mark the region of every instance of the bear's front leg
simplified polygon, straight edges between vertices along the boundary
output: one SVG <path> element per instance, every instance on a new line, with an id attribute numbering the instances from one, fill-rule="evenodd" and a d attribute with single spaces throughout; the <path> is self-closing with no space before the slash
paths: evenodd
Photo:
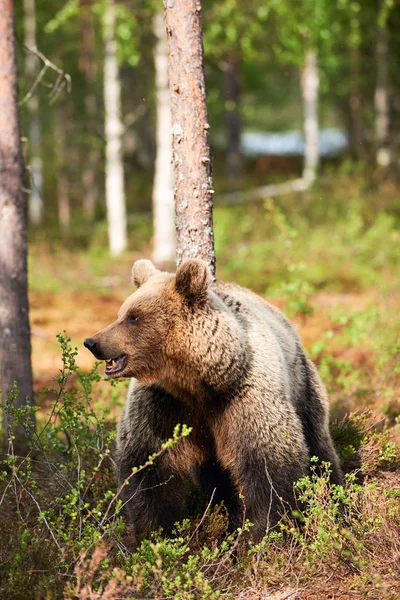
<path id="1" fill-rule="evenodd" d="M 276 526 L 281 517 L 286 513 L 291 512 L 295 505 L 294 483 L 302 473 L 296 468 L 292 470 L 290 465 L 279 472 L 271 459 L 270 462 L 267 455 L 261 456 L 249 454 L 238 461 L 233 471 L 233 478 L 236 482 L 241 505 L 241 517 L 242 523 L 249 520 L 252 524 L 250 535 L 254 542 L 260 542 L 269 530 Z"/>
<path id="2" fill-rule="evenodd" d="M 295 414 L 280 407 L 280 414 L 274 417 L 272 410 L 268 419 L 263 417 L 262 410 L 257 405 L 257 398 L 252 397 L 251 402 L 231 403 L 215 427 L 215 436 L 218 458 L 224 468 L 229 472 L 241 505 L 241 521 L 248 520 L 253 524 L 250 534 L 253 541 L 258 542 L 265 536 L 266 532 L 275 526 L 284 513 L 290 513 L 296 506 L 294 487 L 295 482 L 307 473 L 309 458 L 301 427 Z"/>
<path id="3" fill-rule="evenodd" d="M 124 506 L 134 530 L 136 541 L 153 531 L 161 527 L 166 535 L 170 534 L 176 522 L 183 519 L 186 513 L 187 487 L 187 482 L 171 471 L 168 464 L 168 456 L 159 456 L 154 463 L 137 472 L 132 471 L 133 467 L 138 466 L 145 463 L 137 457 L 131 456 L 124 456 L 119 465 L 120 469 L 119 477 L 122 488 L 121 494 Z"/>
<path id="4" fill-rule="evenodd" d="M 182 413 L 182 407 L 178 401 L 158 386 L 144 386 L 132 381 L 128 395 L 128 400 L 118 427 L 117 445 L 118 453 L 119 481 L 122 486 L 122 496 L 128 518 L 132 524 L 137 539 L 161 527 L 168 534 L 173 529 L 175 522 L 186 516 L 188 482 L 184 472 L 180 471 L 173 463 L 173 449 L 164 450 L 148 467 L 140 468 L 148 462 L 149 457 L 160 451 L 164 442 L 173 437 L 174 428 L 177 423 L 187 423 L 186 415 Z M 133 473 L 134 467 L 139 470 Z M 177 445 L 180 449 L 182 442 Z"/>

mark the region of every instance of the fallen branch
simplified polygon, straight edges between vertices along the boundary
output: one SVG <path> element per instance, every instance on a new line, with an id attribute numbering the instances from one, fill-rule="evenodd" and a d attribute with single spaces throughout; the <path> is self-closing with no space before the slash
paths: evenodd
<path id="1" fill-rule="evenodd" d="M 277 184 L 273 184 L 247 190 L 241 190 L 221 195 L 218 198 L 217 205 L 229 205 L 240 204 L 247 201 L 264 200 L 265 198 L 282 195 L 293 192 L 301 192 L 305 191 L 309 188 L 309 184 L 302 178 L 300 178 Z"/>

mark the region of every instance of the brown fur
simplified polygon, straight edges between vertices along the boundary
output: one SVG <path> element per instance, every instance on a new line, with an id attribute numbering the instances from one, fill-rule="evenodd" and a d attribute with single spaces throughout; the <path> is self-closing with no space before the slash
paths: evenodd
<path id="1" fill-rule="evenodd" d="M 314 455 L 332 464 L 332 481 L 341 483 L 341 472 L 328 430 L 328 404 L 325 390 L 312 363 L 307 357 L 292 326 L 278 310 L 252 292 L 231 284 L 212 284 L 208 268 L 201 260 L 190 260 L 180 266 L 175 276 L 157 271 L 149 261 L 137 261 L 131 273 L 138 290 L 125 301 L 119 312 L 117 321 L 93 336 L 91 349 L 98 358 L 106 360 L 126 355 L 124 369 L 112 376 L 133 377 L 126 406 L 118 430 L 119 465 L 121 482 L 130 476 L 134 466 L 139 466 L 171 436 L 177 422 L 194 428 L 190 436 L 161 456 L 152 467 L 130 478 L 123 494 L 138 536 L 160 525 L 169 532 L 176 520 L 185 516 L 189 480 L 196 482 L 208 495 L 213 494 L 216 501 L 225 500 L 233 527 L 239 525 L 243 517 L 243 505 L 238 495 L 243 494 L 247 517 L 253 522 L 252 537 L 258 541 L 277 520 L 281 511 L 294 503 L 293 485 L 297 479 L 308 472 L 310 457 Z"/>

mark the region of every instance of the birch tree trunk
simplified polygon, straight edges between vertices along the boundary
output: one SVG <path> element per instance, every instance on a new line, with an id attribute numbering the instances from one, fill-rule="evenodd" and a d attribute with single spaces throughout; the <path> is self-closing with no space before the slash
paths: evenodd
<path id="1" fill-rule="evenodd" d="M 198 257 L 206 261 L 215 275 L 215 258 L 212 214 L 213 198 L 211 163 L 208 137 L 209 127 L 207 115 L 201 18 L 201 0 L 164 0 L 164 7 L 168 41 L 169 79 L 171 98 L 175 207 L 176 215 L 177 249 L 177 265 L 185 258 Z"/>
<path id="2" fill-rule="evenodd" d="M 87 157 L 82 176 L 83 190 L 83 210 L 86 217 L 90 222 L 94 219 L 96 205 L 97 201 L 96 166 L 99 161 L 99 152 L 92 142 L 97 114 L 97 103 L 95 90 L 96 76 L 96 64 L 94 46 L 95 46 L 92 11 L 92 0 L 80 0 L 81 30 L 81 50 L 79 63 L 80 69 L 84 75 L 86 81 L 85 100 L 85 108 L 87 119 L 86 127 L 89 140 Z"/>
<path id="3" fill-rule="evenodd" d="M 304 134 L 305 142 L 304 159 L 303 178 L 307 186 L 311 185 L 315 181 L 317 174 L 319 162 L 319 139 L 318 106 L 319 78 L 317 60 L 317 54 L 315 50 L 309 50 L 306 54 L 304 67 L 301 74 L 304 120 Z"/>
<path id="4" fill-rule="evenodd" d="M 391 161 L 389 142 L 389 108 L 388 85 L 388 35 L 386 29 L 382 27 L 378 24 L 376 35 L 376 86 L 374 99 L 375 111 L 375 133 L 377 149 L 376 160 L 378 165 L 382 167 L 388 167 Z M 381 8 L 383 2 L 379 1 L 377 5 Z"/>
<path id="5" fill-rule="evenodd" d="M 13 403 L 16 409 L 29 402 L 33 404 L 33 390 L 28 296 L 27 291 L 27 237 L 26 233 L 27 219 L 26 205 L 22 191 L 23 185 L 23 169 L 20 142 L 20 132 L 18 112 L 17 71 L 15 49 L 15 39 L 13 21 L 13 3 L 9 0 L 0 0 L 0 174 L 1 180 L 0 193 L 0 367 L 2 399 L 4 403 L 16 380 L 19 392 Z M 15 448 L 20 451 L 25 445 L 27 437 L 23 428 L 20 424 L 16 430 Z M 7 428 L 3 417 L 3 440 L 7 443 Z M 29 419 L 29 429 L 34 430 L 34 416 Z"/>
<path id="6" fill-rule="evenodd" d="M 29 143 L 28 147 L 30 179 L 29 214 L 30 222 L 37 226 L 43 221 L 43 174 L 41 154 L 41 133 L 38 97 L 35 91 L 28 101 L 27 106 L 29 118 Z M 36 48 L 36 25 L 35 0 L 24 0 L 24 42 L 27 49 L 27 53 L 25 61 L 25 75 L 28 85 L 33 85 L 36 76 L 38 59 L 31 50 Z"/>
<path id="7" fill-rule="evenodd" d="M 173 181 L 172 151 L 171 115 L 170 96 L 168 82 L 168 51 L 167 40 L 164 23 L 164 15 L 160 12 L 153 17 L 153 28 L 157 41 L 154 54 L 156 87 L 157 120 L 156 139 L 156 157 L 153 190 L 153 220 L 154 228 L 153 259 L 155 263 L 163 264 L 173 262 L 175 255 L 175 215 Z"/>
<path id="8" fill-rule="evenodd" d="M 231 54 L 226 61 L 224 73 L 225 103 L 225 115 L 227 139 L 227 153 L 226 158 L 227 174 L 230 176 L 240 176 L 242 172 L 242 157 L 240 147 L 241 119 L 239 111 L 240 93 L 239 68 L 240 64 L 240 59 L 238 54 Z"/>
<path id="9" fill-rule="evenodd" d="M 106 199 L 109 245 L 111 254 L 117 256 L 127 248 L 127 230 L 122 147 L 122 140 L 123 126 L 121 120 L 121 87 L 117 57 L 117 50 L 115 37 L 116 15 L 114 0 L 106 0 L 104 24 L 105 55 L 104 62 L 104 95 L 105 117 L 106 159 Z"/>

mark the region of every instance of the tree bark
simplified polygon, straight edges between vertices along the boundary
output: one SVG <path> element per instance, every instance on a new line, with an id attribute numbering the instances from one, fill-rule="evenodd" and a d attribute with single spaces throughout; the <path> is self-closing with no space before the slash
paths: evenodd
<path id="1" fill-rule="evenodd" d="M 376 35 L 376 86 L 374 99 L 375 111 L 375 134 L 377 149 L 376 159 L 377 163 L 380 167 L 389 167 L 391 160 L 389 138 L 389 105 L 388 82 L 388 37 L 387 30 L 378 24 Z M 382 1 L 379 0 L 378 7 L 382 9 Z"/>
<path id="2" fill-rule="evenodd" d="M 164 0 L 164 5 L 168 42 L 169 70 L 169 81 L 171 98 L 175 207 L 176 213 L 177 253 L 177 265 L 184 259 L 194 257 L 203 258 L 215 275 L 215 258 L 212 213 L 213 201 L 212 175 L 209 143 L 208 138 L 209 127 L 207 115 L 201 18 L 201 0 Z"/>
<path id="3" fill-rule="evenodd" d="M 26 232 L 27 218 L 26 204 L 23 195 L 23 170 L 20 140 L 20 130 L 18 112 L 17 70 L 15 50 L 15 38 L 13 22 L 13 5 L 11 0 L 0 0 L 0 182 L 0 365 L 2 397 L 4 402 L 13 386 L 13 382 L 17 380 L 19 393 L 14 402 L 14 407 L 19 408 L 27 403 L 34 404 L 33 389 L 28 297 L 27 290 L 27 236 Z M 25 446 L 27 436 L 23 427 L 19 425 L 16 432 L 15 446 L 18 450 Z M 28 425 L 31 432 L 34 428 L 34 417 L 30 416 Z M 7 442 L 7 428 L 3 419 L 3 435 Z"/>
<path id="4" fill-rule="evenodd" d="M 122 149 L 122 141 L 123 127 L 121 119 L 121 85 L 117 57 L 117 49 L 115 37 L 116 13 L 114 0 L 106 0 L 104 27 L 105 54 L 104 63 L 104 96 L 105 118 L 106 156 L 106 199 L 109 245 L 111 254 L 117 256 L 127 248 L 127 228 Z"/>
<path id="5" fill-rule="evenodd" d="M 301 76 L 303 102 L 304 120 L 304 136 L 305 140 L 304 161 L 303 178 L 307 185 L 311 185 L 315 181 L 317 174 L 319 162 L 319 135 L 318 112 L 319 76 L 317 61 L 317 54 L 315 50 L 310 50 L 306 53 L 305 62 Z"/>
<path id="6" fill-rule="evenodd" d="M 163 13 L 157 13 L 153 19 L 153 28 L 157 41 L 154 54 L 156 87 L 157 118 L 156 141 L 156 157 L 153 190 L 153 232 L 154 237 L 153 250 L 153 261 L 161 265 L 173 262 L 175 255 L 175 215 L 173 181 L 171 118 L 170 96 L 168 82 L 168 50 Z"/>
<path id="7" fill-rule="evenodd" d="M 41 154 L 41 132 L 38 97 L 35 91 L 31 96 L 27 103 L 27 107 L 29 119 L 29 149 L 30 177 L 29 216 L 30 222 L 35 225 L 39 225 L 43 219 L 43 172 Z M 25 61 L 25 75 L 28 85 L 33 85 L 37 71 L 38 58 L 29 50 L 36 49 L 36 25 L 35 0 L 24 0 L 24 42 L 27 49 L 27 53 Z"/>
<path id="8" fill-rule="evenodd" d="M 79 66 L 86 80 L 85 101 L 85 108 L 87 120 L 86 127 L 88 142 L 87 157 L 83 171 L 82 177 L 83 189 L 83 211 L 87 219 L 91 222 L 94 218 L 98 195 L 96 181 L 96 167 L 99 161 L 99 154 L 97 149 L 93 144 L 94 130 L 96 126 L 97 110 L 97 102 L 95 90 L 96 76 L 95 44 L 93 24 L 92 5 L 92 0 L 80 0 L 81 30 L 81 51 L 80 55 Z"/>
<path id="9" fill-rule="evenodd" d="M 226 164 L 228 176 L 239 177 L 242 172 L 242 156 L 240 146 L 241 122 L 239 109 L 240 101 L 240 81 L 239 76 L 240 58 L 238 54 L 231 54 L 226 59 L 224 71 L 225 105 L 225 115 L 227 142 L 226 147 Z"/>

